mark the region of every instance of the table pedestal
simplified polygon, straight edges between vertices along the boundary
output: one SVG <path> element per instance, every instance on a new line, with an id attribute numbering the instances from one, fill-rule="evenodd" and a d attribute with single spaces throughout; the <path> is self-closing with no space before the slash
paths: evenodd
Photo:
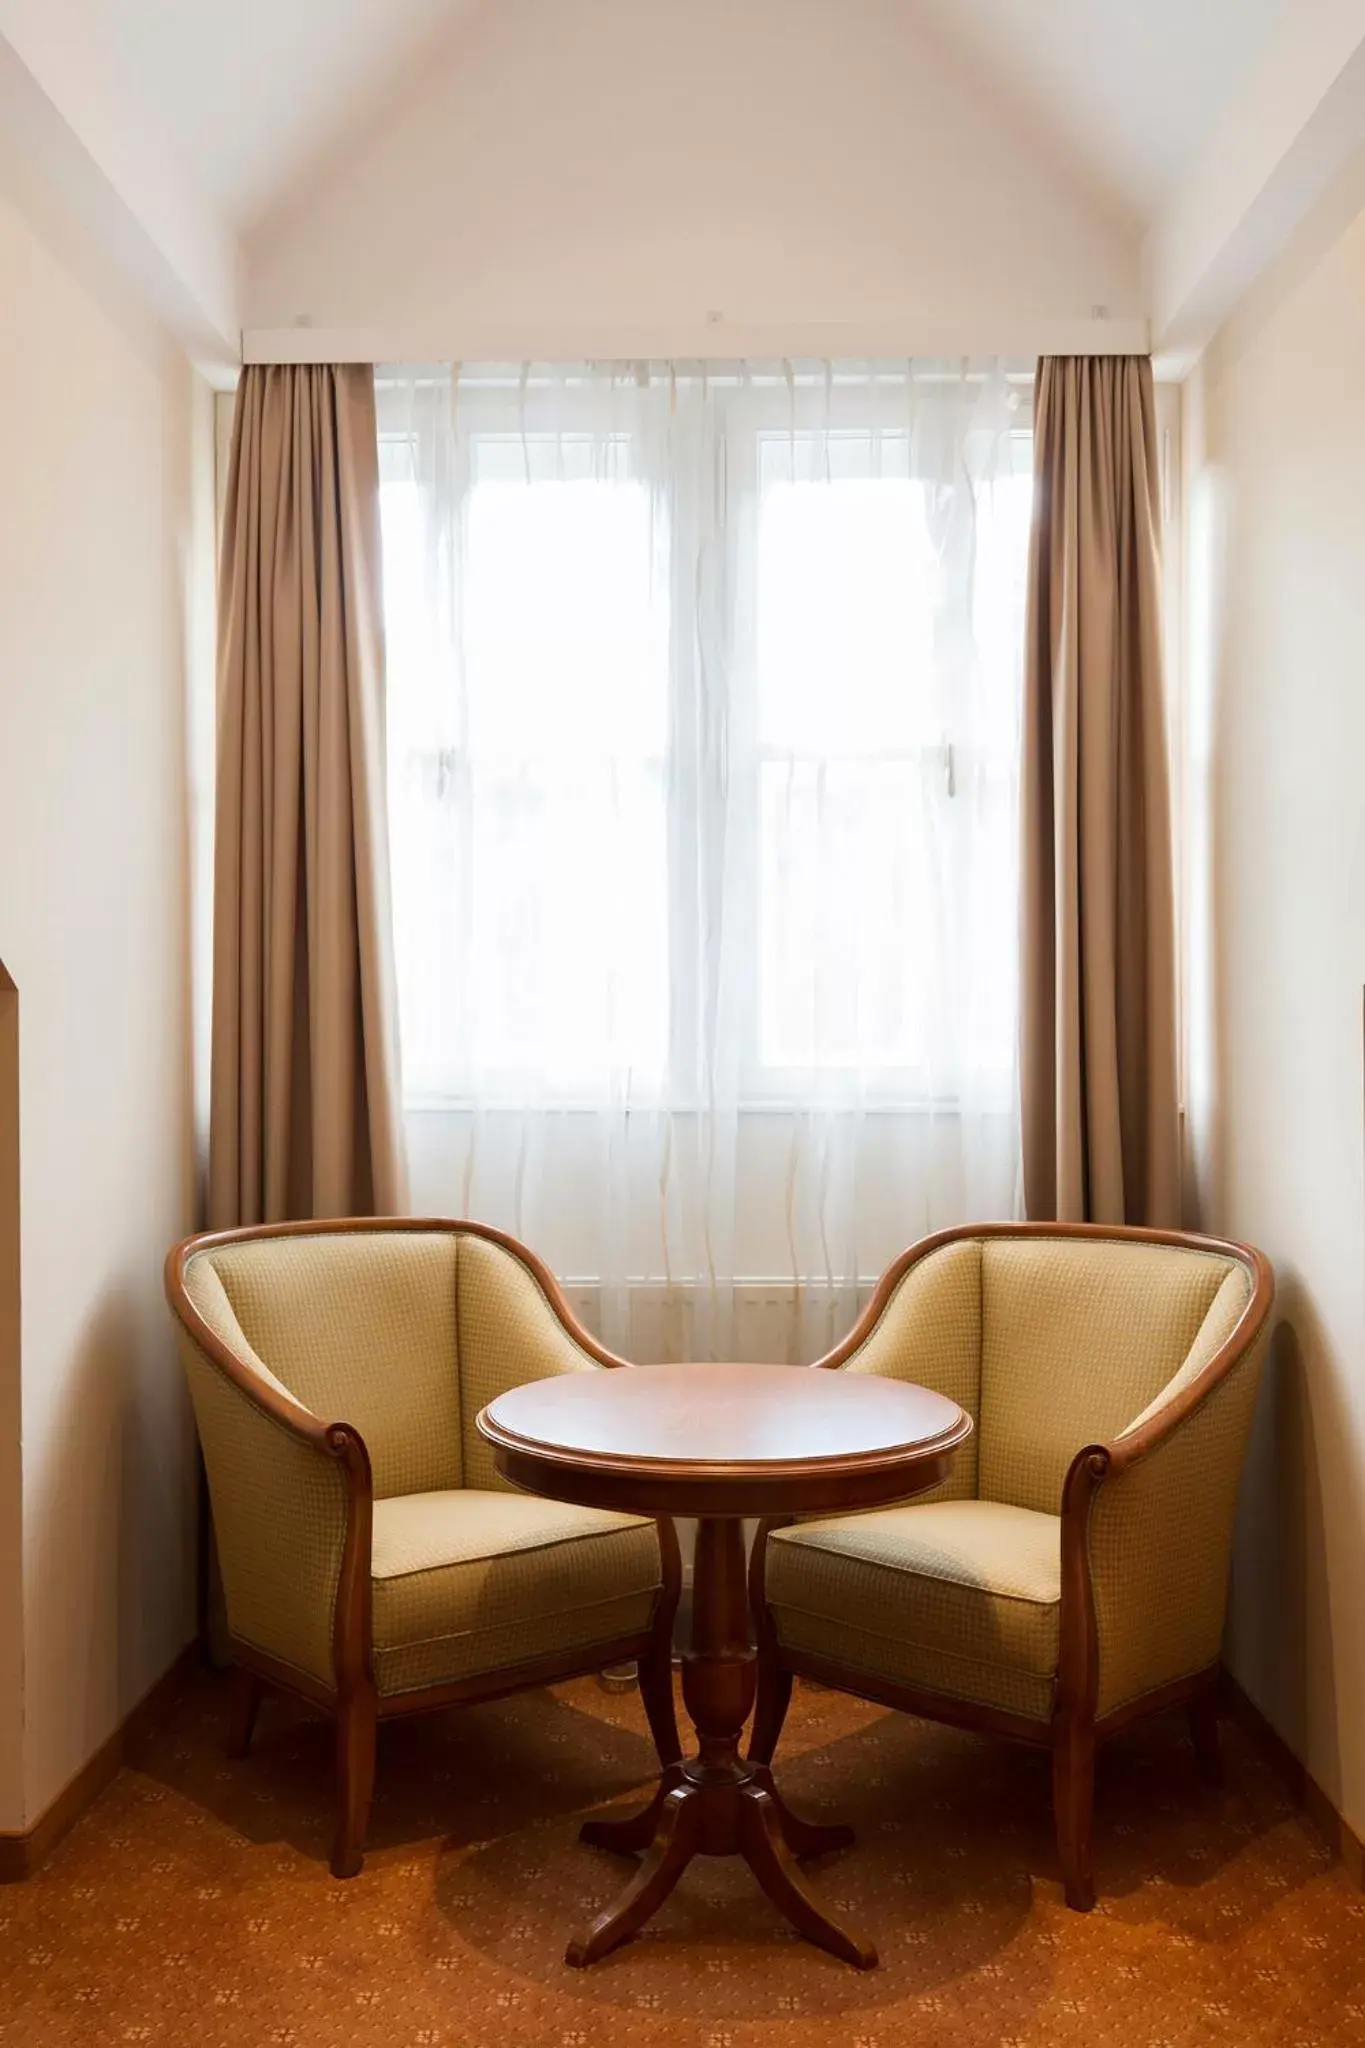
<path id="1" fill-rule="evenodd" d="M 620 1896 L 568 1945 L 565 1961 L 576 1966 L 589 1965 L 638 1932 L 665 1901 L 694 1855 L 742 1855 L 767 1895 L 806 1938 L 860 1969 L 876 1966 L 875 1949 L 840 1923 L 819 1903 L 793 1859 L 847 1846 L 854 1839 L 851 1828 L 807 1823 L 790 1812 L 775 1790 L 769 1766 L 746 1763 L 740 1753 L 741 1734 L 754 1702 L 757 1663 L 750 1639 L 742 1523 L 736 1517 L 709 1517 L 699 1521 L 695 1556 L 691 1640 L 683 1658 L 683 1700 L 697 1732 L 698 1755 L 665 1771 L 653 1799 L 641 1812 L 621 1820 L 590 1820 L 581 1831 L 584 1842 L 616 1851 L 644 1854 L 639 1868 Z"/>

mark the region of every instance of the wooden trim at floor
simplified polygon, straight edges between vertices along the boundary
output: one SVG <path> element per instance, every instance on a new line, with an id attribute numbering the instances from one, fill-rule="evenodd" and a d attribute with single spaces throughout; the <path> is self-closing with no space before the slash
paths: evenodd
<path id="1" fill-rule="evenodd" d="M 196 1641 L 183 1649 L 169 1668 L 132 1709 L 120 1725 L 81 1768 L 26 1830 L 0 1833 L 0 1883 L 20 1881 L 34 1875 L 68 1831 L 117 1774 L 124 1761 L 128 1743 L 157 1718 L 172 1693 L 201 1660 L 200 1646 Z"/>
<path id="2" fill-rule="evenodd" d="M 1309 1822 L 1323 1836 L 1355 1885 L 1365 1890 L 1365 1845 L 1305 1765 L 1229 1671 L 1223 1669 L 1221 1691 L 1225 1711 L 1253 1738 Z"/>

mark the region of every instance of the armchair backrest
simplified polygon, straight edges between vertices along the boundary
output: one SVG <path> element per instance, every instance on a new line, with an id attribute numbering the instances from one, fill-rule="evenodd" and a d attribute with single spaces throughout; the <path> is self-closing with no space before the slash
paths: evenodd
<path id="1" fill-rule="evenodd" d="M 1178 1373 L 1216 1304 L 1219 1321 L 1233 1301 L 1225 1335 L 1251 1295 L 1251 1275 L 1233 1259 L 1201 1250 L 1121 1238 L 1028 1236 L 987 1238 L 981 1243 L 982 1321 L 979 1489 L 980 1498 L 1057 1514 L 1067 1469 L 1078 1449 L 1111 1440 L 1133 1422 Z"/>
<path id="2" fill-rule="evenodd" d="M 185 1265 L 184 1282 L 189 1299 L 232 1350 L 244 1344 L 295 1399 L 325 1422 L 350 1422 L 360 1433 L 369 1451 L 376 1497 L 453 1488 L 463 1484 L 462 1425 L 456 1327 L 457 1241 L 453 1233 L 422 1231 L 321 1231 L 315 1233 L 250 1236 L 192 1251 Z"/>
<path id="3" fill-rule="evenodd" d="M 1086 1444 L 1108 1442 L 1128 1427 L 1182 1372 L 1203 1364 L 1229 1335 L 1255 1289 L 1250 1263 L 1199 1243 L 1154 1243 L 1136 1234 L 1004 1230 L 953 1233 L 887 1275 L 884 1298 L 825 1364 L 919 1381 L 952 1398 L 973 1417 L 977 1432 L 956 1458 L 950 1478 L 927 1499 L 976 1498 L 1057 1514 L 1070 1461 Z"/>
<path id="4" fill-rule="evenodd" d="M 562 1372 L 596 1369 L 596 1362 L 571 1335 L 533 1269 L 501 1242 L 472 1233 L 460 1234 L 457 1299 L 464 1485 L 483 1490 L 517 1490 L 497 1471 L 492 1448 L 475 1428 L 477 1414 L 497 1395 L 513 1387 Z"/>
<path id="5" fill-rule="evenodd" d="M 977 1497 L 980 1446 L 982 1329 L 981 1242 L 973 1237 L 959 1237 L 911 1263 L 894 1284 L 888 1298 L 863 1339 L 830 1355 L 848 1371 L 902 1379 L 926 1385 L 956 1403 L 974 1419 L 975 1432 L 955 1455 L 948 1479 L 921 1499 L 926 1501 Z"/>
<path id="6" fill-rule="evenodd" d="M 222 1341 L 272 1378 L 323 1422 L 347 1422 L 359 1430 L 369 1452 L 376 1498 L 466 1486 L 485 1490 L 506 1488 L 474 1420 L 485 1403 L 514 1385 L 559 1371 L 592 1369 L 594 1362 L 568 1332 L 536 1273 L 509 1245 L 474 1231 L 454 1228 L 320 1227 L 315 1231 L 249 1234 L 192 1249 L 184 1264 L 184 1293 Z"/>

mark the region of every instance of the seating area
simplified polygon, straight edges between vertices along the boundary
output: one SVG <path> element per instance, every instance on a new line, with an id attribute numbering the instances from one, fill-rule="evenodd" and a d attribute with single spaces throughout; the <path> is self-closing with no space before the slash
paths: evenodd
<path id="1" fill-rule="evenodd" d="M 621 1372 L 637 1418 L 666 1380 L 612 1356 L 577 1325 L 549 1271 L 510 1238 L 477 1226 L 392 1220 L 226 1232 L 187 1242 L 168 1258 L 166 1279 L 204 1452 L 237 1690 L 228 1747 L 245 1756 L 265 1688 L 323 1706 L 337 1721 L 337 1820 L 331 1874 L 353 1878 L 363 1866 L 380 1721 L 489 1699 L 633 1662 L 662 1777 L 639 1819 L 592 1824 L 584 1839 L 629 1853 L 647 1852 L 608 1947 L 641 1930 L 696 1852 L 745 1854 L 746 1782 L 768 1806 L 790 1857 L 849 1848 L 849 1831 L 799 1820 L 778 1798 L 773 1771 L 796 1676 L 914 1715 L 1051 1749 L 1057 1850 L 1067 1905 L 1094 1906 L 1092 1818 L 1096 1748 L 1144 1715 L 1185 1707 L 1200 1764 L 1216 1776 L 1219 1666 L 1237 1491 L 1273 1303 L 1273 1278 L 1259 1252 L 1172 1233 L 999 1225 L 953 1230 L 912 1249 L 889 1270 L 852 1334 L 781 1399 L 867 1377 L 929 1391 L 961 1425 L 934 1466 L 873 1484 L 854 1513 L 768 1516 L 759 1523 L 748 1564 L 755 1654 L 742 1605 L 741 1492 L 791 1470 L 798 1440 L 789 1421 L 765 1481 L 741 1435 L 754 1375 L 740 1367 L 686 1368 L 681 1397 L 708 1456 L 697 1462 L 682 1428 L 661 1410 L 657 1446 L 617 1482 L 729 1514 L 700 1521 L 683 1694 L 698 1728 L 697 1763 L 682 1762 L 671 1672 L 681 1569 L 674 1522 L 585 1504 L 572 1430 L 555 1452 L 562 1469 L 506 1464 L 533 1441 L 501 1421 L 506 1396 L 557 1376 Z M 757 1685 L 747 1767 L 732 1752 L 739 1821 L 715 1814 L 673 1866 L 679 1788 L 716 1786 L 731 1685 L 736 1739 Z M 801 1930 L 851 1961 L 875 1961 L 872 1945 L 807 1921 L 808 1898 L 784 1857 L 759 1879 Z M 804 1452 L 805 1485 L 852 1485 L 846 1450 Z M 630 1411 L 616 1404 L 616 1436 L 580 1454 L 600 1461 L 629 1447 Z M 876 1419 L 853 1415 L 850 1449 L 873 1448 Z M 702 1614 L 703 1545 L 718 1607 Z M 580 1958 L 607 1952 L 602 1922 Z"/>

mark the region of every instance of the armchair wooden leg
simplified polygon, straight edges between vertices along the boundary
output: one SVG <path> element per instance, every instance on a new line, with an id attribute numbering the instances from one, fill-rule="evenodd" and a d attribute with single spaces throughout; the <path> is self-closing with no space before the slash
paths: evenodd
<path id="1" fill-rule="evenodd" d="M 1215 1786 L 1222 1783 L 1222 1761 L 1219 1728 L 1218 1699 L 1216 1687 L 1211 1685 L 1190 1700 L 1187 1710 L 1189 1727 L 1197 1765 L 1206 1782 Z"/>
<path id="2" fill-rule="evenodd" d="M 232 1758 L 243 1758 L 249 1753 L 263 1688 L 259 1678 L 241 1665 L 236 1665 L 232 1677 L 232 1696 L 226 1754 Z"/>
<path id="3" fill-rule="evenodd" d="M 675 1526 L 671 1518 L 660 1518 L 656 1523 L 662 1570 L 662 1582 L 653 1624 L 649 1651 L 638 1661 L 638 1680 L 642 1701 L 664 1773 L 681 1762 L 682 1750 L 677 1723 L 673 1678 L 673 1640 L 682 1582 L 681 1558 Z"/>
<path id="4" fill-rule="evenodd" d="M 780 1663 L 775 1643 L 760 1639 L 755 1710 L 748 1750 L 749 1762 L 769 1766 L 775 1752 L 792 1696 L 793 1675 Z"/>
<path id="5" fill-rule="evenodd" d="M 1053 1730 L 1053 1796 L 1056 1836 L 1067 1904 L 1076 1911 L 1089 1912 L 1095 1903 L 1091 1845 L 1095 1754 L 1094 1721 L 1060 1719 Z"/>
<path id="6" fill-rule="evenodd" d="M 775 1626 L 766 1599 L 766 1570 L 768 1537 L 772 1528 L 783 1526 L 780 1521 L 765 1520 L 759 1524 L 752 1549 L 749 1576 L 749 1598 L 757 1651 L 757 1679 L 755 1707 L 748 1749 L 749 1762 L 765 1766 L 771 1764 L 790 1704 L 793 1688 L 793 1674 L 782 1664 Z"/>
<path id="7" fill-rule="evenodd" d="M 333 1875 L 341 1879 L 357 1875 L 363 1866 L 365 1842 L 374 1781 L 377 1726 L 377 1695 L 371 1686 L 337 1702 L 337 1822 L 330 1866 Z"/>
<path id="8" fill-rule="evenodd" d="M 648 1653 L 639 1660 L 638 1679 L 641 1698 L 661 1765 L 665 1769 L 681 1761 L 682 1751 L 677 1721 L 673 1683 L 671 1625 L 667 1629 L 657 1627 Z"/>

